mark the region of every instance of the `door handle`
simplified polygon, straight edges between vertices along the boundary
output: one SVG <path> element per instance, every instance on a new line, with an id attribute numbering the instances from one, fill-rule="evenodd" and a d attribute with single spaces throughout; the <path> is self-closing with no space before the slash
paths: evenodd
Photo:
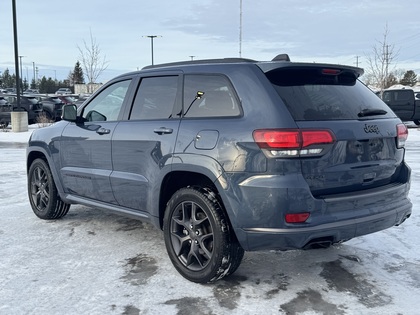
<path id="1" fill-rule="evenodd" d="M 160 135 L 165 134 L 170 134 L 174 131 L 173 130 L 172 128 L 161 127 L 159 128 L 154 129 L 154 133 L 156 133 Z"/>
<path id="2" fill-rule="evenodd" d="M 108 134 L 110 134 L 110 129 L 103 128 L 99 128 L 96 132 L 101 135 Z"/>

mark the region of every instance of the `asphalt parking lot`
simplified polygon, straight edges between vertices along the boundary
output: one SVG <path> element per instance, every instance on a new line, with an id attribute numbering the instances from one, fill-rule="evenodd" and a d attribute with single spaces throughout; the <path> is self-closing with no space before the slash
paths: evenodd
<path id="1" fill-rule="evenodd" d="M 230 314 L 418 314 L 417 300 L 420 295 L 420 252 L 419 237 L 420 217 L 417 211 L 420 200 L 420 130 L 411 129 L 407 146 L 407 160 L 412 168 L 412 188 L 410 196 L 414 205 L 412 217 L 401 226 L 363 237 L 326 249 L 318 250 L 279 252 L 247 252 L 239 269 L 230 277 L 211 285 L 200 285 L 187 281 L 176 272 L 166 254 L 162 233 L 150 225 L 83 206 L 73 206 L 67 216 L 60 220 L 42 221 L 34 216 L 27 200 L 24 143 L 0 142 L 0 221 L 0 314 Z"/>

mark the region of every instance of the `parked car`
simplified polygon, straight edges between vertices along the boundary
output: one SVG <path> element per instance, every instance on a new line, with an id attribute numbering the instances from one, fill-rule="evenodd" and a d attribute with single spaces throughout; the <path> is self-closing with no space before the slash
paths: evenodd
<path id="1" fill-rule="evenodd" d="M 81 106 L 67 105 L 63 106 L 63 120 L 50 127 L 35 130 L 29 141 L 27 152 L 28 195 L 33 211 L 39 218 L 48 220 L 61 218 L 68 213 L 71 204 L 79 204 L 111 211 L 149 222 L 162 230 L 168 254 L 177 271 L 187 279 L 198 283 L 212 282 L 232 274 L 240 265 L 245 251 L 274 249 L 282 250 L 324 247 L 401 224 L 411 215 L 412 205 L 408 198 L 411 172 L 404 159 L 407 128 L 388 106 L 357 79 L 364 70 L 350 66 L 291 62 L 287 55 L 279 55 L 271 61 L 262 62 L 245 59 L 198 60 L 148 67 L 140 71 L 119 76 L 107 83 Z"/>
<path id="2" fill-rule="evenodd" d="M 6 92 L 4 93 L 11 94 L 16 94 L 16 88 L 6 88 L 5 90 Z"/>
<path id="3" fill-rule="evenodd" d="M 55 94 L 60 95 L 65 95 L 72 94 L 72 92 L 70 88 L 59 88 L 55 93 Z"/>
<path id="4" fill-rule="evenodd" d="M 7 96 L 5 95 L 1 95 L 0 93 L 0 106 L 8 105 L 8 103 Z"/>
<path id="5" fill-rule="evenodd" d="M 23 94 L 40 94 L 39 90 L 37 89 L 28 89 L 24 91 Z"/>
<path id="6" fill-rule="evenodd" d="M 44 114 L 48 120 L 56 121 L 61 120 L 62 110 L 63 105 L 65 104 L 59 97 L 55 96 L 38 96 L 41 101 L 43 105 Z"/>
<path id="7" fill-rule="evenodd" d="M 58 98 L 65 104 L 74 104 L 76 103 L 76 99 L 72 96 L 68 95 L 54 95 Z"/>
<path id="8" fill-rule="evenodd" d="M 7 95 L 1 95 L 0 93 L 0 128 L 6 128 L 9 124 L 11 120 L 10 112 L 12 111 L 12 107 L 11 106 L 8 102 Z"/>
<path id="9" fill-rule="evenodd" d="M 26 111 L 28 114 L 28 123 L 30 124 L 35 123 L 38 117 L 42 114 L 43 110 L 42 102 L 35 96 L 29 95 L 20 95 L 20 109 Z M 17 103 L 17 95 L 6 95 L 7 102 L 10 104 L 9 108 L 13 111 L 19 110 Z"/>
<path id="10" fill-rule="evenodd" d="M 406 121 L 413 121 L 415 124 L 420 126 L 420 93 L 410 89 L 390 89 L 383 91 L 382 96 L 383 101 L 390 107 L 401 120 Z"/>
<path id="11" fill-rule="evenodd" d="M 91 95 L 92 94 L 83 94 L 78 96 L 74 103 L 77 107 L 81 106 Z"/>

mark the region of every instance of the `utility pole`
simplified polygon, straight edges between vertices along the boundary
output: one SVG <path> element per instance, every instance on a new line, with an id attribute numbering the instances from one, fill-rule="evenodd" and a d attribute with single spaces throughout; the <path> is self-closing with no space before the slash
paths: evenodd
<path id="1" fill-rule="evenodd" d="M 387 85 L 388 78 L 389 62 L 390 62 L 389 59 L 389 46 L 391 45 L 385 45 L 385 81 L 384 88 L 386 83 Z"/>
<path id="2" fill-rule="evenodd" d="M 31 62 L 33 63 L 33 79 L 34 85 L 35 86 L 31 87 L 36 89 L 36 83 L 35 68 L 35 62 Z"/>
<path id="3" fill-rule="evenodd" d="M 356 67 L 359 67 L 359 58 L 362 56 L 355 56 L 356 60 Z"/>

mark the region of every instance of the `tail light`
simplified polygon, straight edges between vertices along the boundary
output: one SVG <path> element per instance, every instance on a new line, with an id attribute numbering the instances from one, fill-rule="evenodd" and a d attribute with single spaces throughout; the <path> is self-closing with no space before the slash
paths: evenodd
<path id="1" fill-rule="evenodd" d="M 408 137 L 408 131 L 407 127 L 403 124 L 398 124 L 397 127 L 397 148 L 403 148 Z"/>
<path id="2" fill-rule="evenodd" d="M 315 130 L 289 129 L 285 130 L 281 129 L 263 129 L 253 131 L 253 138 L 260 148 L 270 153 L 271 157 L 291 157 L 316 156 L 325 153 L 325 149 L 335 142 L 335 138 L 332 132 L 328 130 Z"/>

